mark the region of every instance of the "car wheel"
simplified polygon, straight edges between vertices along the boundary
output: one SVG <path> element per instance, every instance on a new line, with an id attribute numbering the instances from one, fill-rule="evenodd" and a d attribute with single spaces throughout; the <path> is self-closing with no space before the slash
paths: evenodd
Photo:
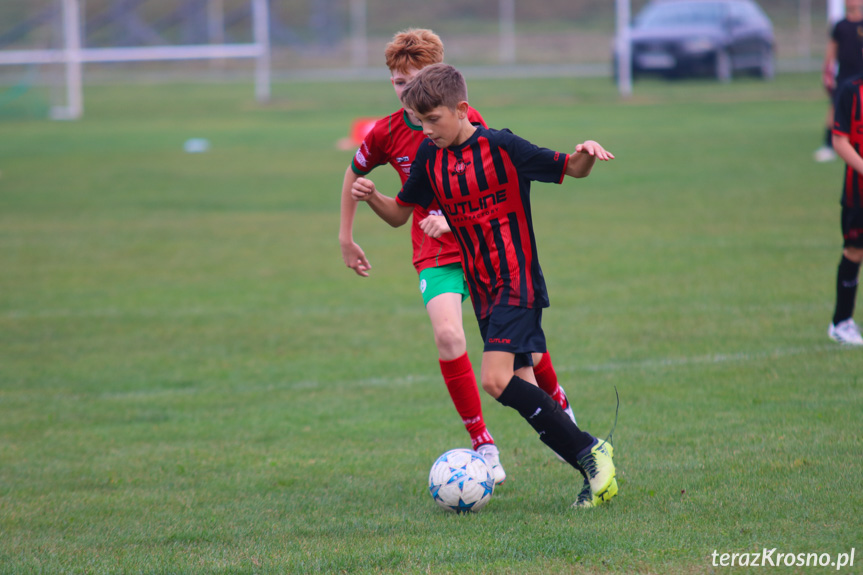
<path id="1" fill-rule="evenodd" d="M 756 72 L 759 77 L 766 80 L 770 80 L 774 78 L 775 74 L 775 56 L 772 48 L 766 47 L 762 54 L 758 68 Z"/>
<path id="2" fill-rule="evenodd" d="M 716 79 L 721 82 L 727 82 L 731 80 L 732 76 L 732 67 L 731 56 L 727 50 L 722 49 L 722 50 L 717 51 L 715 59 L 715 70 L 714 70 Z"/>

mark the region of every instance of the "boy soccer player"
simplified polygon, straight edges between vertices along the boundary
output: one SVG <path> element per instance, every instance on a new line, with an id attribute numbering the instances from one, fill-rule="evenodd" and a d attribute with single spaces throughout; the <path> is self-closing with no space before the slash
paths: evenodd
<path id="1" fill-rule="evenodd" d="M 833 319 L 828 330 L 829 337 L 837 342 L 850 345 L 863 345 L 863 338 L 853 318 L 857 290 L 860 265 L 863 260 L 863 158 L 857 150 L 863 142 L 863 126 L 861 98 L 863 98 L 863 75 L 852 78 L 843 84 L 837 96 L 833 134 L 833 145 L 836 152 L 846 163 L 843 191 L 840 201 L 841 207 L 841 224 L 844 241 L 843 253 L 838 268 L 836 284 L 836 299 Z"/>
<path id="2" fill-rule="evenodd" d="M 824 144 L 814 152 L 815 160 L 819 162 L 833 161 L 837 155 L 832 145 L 832 130 L 835 113 L 835 101 L 840 87 L 846 80 L 863 72 L 863 0 L 845 0 L 845 17 L 834 25 L 830 33 L 830 39 L 826 46 L 822 74 L 822 81 L 828 95 L 830 103 L 828 109 L 826 135 Z"/>
<path id="3" fill-rule="evenodd" d="M 458 242 L 473 306 L 484 342 L 481 376 L 482 388 L 503 405 L 514 408 L 539 434 L 542 441 L 585 476 L 575 507 L 591 507 L 610 500 L 617 492 L 612 446 L 579 429 L 554 400 L 537 387 L 532 362 L 533 354 L 546 351 L 546 341 L 541 325 L 542 308 L 550 305 L 535 243 L 529 196 L 531 180 L 562 183 L 564 176 L 587 177 L 597 159 L 608 160 L 614 157 L 593 140 L 579 144 L 571 155 L 537 147 L 506 130 L 498 131 L 472 125 L 468 118 L 467 88 L 462 75 L 453 67 L 437 63 L 420 71 L 402 92 L 402 101 L 421 121 L 426 138 L 418 150 L 408 178 L 395 200 L 379 193 L 372 181 L 361 177 L 353 184 L 352 197 L 367 202 L 382 219 L 396 227 L 405 224 L 415 206 L 425 207 L 438 202 Z"/>
<path id="4" fill-rule="evenodd" d="M 468 357 L 462 317 L 462 302 L 467 293 L 457 243 L 447 227 L 437 205 L 431 204 L 426 208 L 414 208 L 411 234 L 413 249 L 413 263 L 420 277 L 420 290 L 431 322 L 442 375 L 452 400 L 471 438 L 472 448 L 480 452 L 491 465 L 498 484 L 505 480 L 506 475 L 499 458 L 499 452 L 484 422 L 478 388 L 472 365 Z M 342 192 L 339 239 L 345 264 L 359 276 L 368 277 L 371 266 L 362 249 L 353 239 L 353 224 L 356 212 L 356 203 L 351 196 L 351 188 L 358 178 L 368 175 L 375 167 L 389 163 L 395 168 L 403 184 L 407 179 L 416 151 L 425 138 L 418 120 L 411 110 L 403 108 L 378 121 L 362 142 L 344 176 Z M 396 34 L 385 50 L 386 63 L 391 73 L 391 82 L 399 99 L 406 84 L 424 67 L 443 61 L 444 49 L 439 37 L 428 29 L 409 29 Z M 535 358 L 538 365 L 537 377 L 542 388 L 573 416 L 564 392 L 560 387 L 548 352 Z M 437 238 L 428 237 L 419 226 L 423 221 L 428 227 L 437 222 Z M 469 108 L 467 120 L 485 125 L 481 115 Z"/>

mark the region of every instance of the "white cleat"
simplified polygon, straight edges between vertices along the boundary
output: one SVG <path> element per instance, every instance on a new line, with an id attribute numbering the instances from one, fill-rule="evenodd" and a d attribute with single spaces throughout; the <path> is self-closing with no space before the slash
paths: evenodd
<path id="1" fill-rule="evenodd" d="M 828 330 L 828 334 L 830 338 L 842 344 L 859 346 L 863 344 L 863 339 L 857 326 L 853 319 L 850 318 L 837 324 L 831 324 Z"/>
<path id="2" fill-rule="evenodd" d="M 483 458 L 492 472 L 496 486 L 504 483 L 507 477 L 506 473 L 500 462 L 499 451 L 496 445 L 488 443 L 477 448 L 477 451 Z"/>
<path id="3" fill-rule="evenodd" d="M 836 161 L 837 155 L 833 148 L 826 146 L 822 146 L 815 151 L 813 155 L 815 161 L 819 163 L 824 163 L 829 162 Z"/>

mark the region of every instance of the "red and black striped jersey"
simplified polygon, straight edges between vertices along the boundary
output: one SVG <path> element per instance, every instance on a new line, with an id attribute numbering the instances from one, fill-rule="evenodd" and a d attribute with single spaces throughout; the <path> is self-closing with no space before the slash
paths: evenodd
<path id="1" fill-rule="evenodd" d="M 443 149 L 438 148 L 429 140 L 425 140 L 419 149 L 409 177 L 396 199 L 403 205 L 427 206 L 436 200 L 441 207 L 458 242 L 475 312 L 479 319 L 487 317 L 496 305 L 532 308 L 549 306 L 547 290 L 538 257 L 533 228 L 530 201 L 530 181 L 561 183 L 564 177 L 569 155 L 539 147 L 505 130 L 501 131 L 478 127 L 472 136 L 463 144 Z"/>
<path id="2" fill-rule="evenodd" d="M 863 156 L 863 75 L 858 75 L 843 83 L 837 96 L 835 109 L 833 133 L 839 135 L 847 137 L 857 153 Z M 863 208 L 863 175 L 846 164 L 842 197 L 840 201 L 841 205 L 851 208 Z"/>
<path id="3" fill-rule="evenodd" d="M 837 45 L 836 61 L 838 66 L 836 77 L 837 87 L 846 80 L 863 72 L 863 26 L 863 22 L 853 22 L 845 18 L 835 24 L 831 33 L 831 38 Z"/>
<path id="4" fill-rule="evenodd" d="M 358 175 L 365 176 L 378 166 L 390 163 L 400 176 L 403 185 L 407 180 L 417 149 L 425 138 L 421 126 L 411 123 L 403 107 L 398 111 L 377 121 L 358 148 L 351 165 L 353 172 Z M 457 243 L 452 234 L 446 233 L 436 240 L 428 236 L 419 228 L 419 222 L 427 217 L 440 211 L 438 205 L 430 205 L 425 208 L 416 208 L 414 212 L 411 233 L 413 255 L 412 262 L 418 274 L 423 269 L 461 262 L 461 257 Z M 486 125 L 479 111 L 469 107 L 468 118 L 472 123 Z"/>

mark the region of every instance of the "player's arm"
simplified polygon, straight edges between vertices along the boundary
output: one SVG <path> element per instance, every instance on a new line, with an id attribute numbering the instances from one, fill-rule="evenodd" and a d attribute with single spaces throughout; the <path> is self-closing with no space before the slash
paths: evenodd
<path id="1" fill-rule="evenodd" d="M 360 177 L 353 183 L 351 191 L 353 199 L 357 201 L 365 201 L 378 216 L 393 227 L 398 227 L 404 225 L 408 220 L 413 210 L 412 206 L 399 204 L 395 199 L 381 194 L 376 188 L 374 183 L 369 179 Z"/>
<path id="2" fill-rule="evenodd" d="M 836 41 L 831 39 L 828 43 L 825 49 L 825 55 L 822 70 L 822 81 L 825 89 L 829 91 L 836 88 L 836 68 L 835 68 L 838 51 L 838 46 Z"/>
<path id="3" fill-rule="evenodd" d="M 352 196 L 351 191 L 353 185 L 359 177 L 353 170 L 350 165 L 345 172 L 341 196 L 340 215 L 339 241 L 343 258 L 346 266 L 354 270 L 357 275 L 368 277 L 368 271 L 371 266 L 362 249 L 353 239 L 353 226 L 357 205 Z"/>
<path id="4" fill-rule="evenodd" d="M 597 160 L 606 161 L 614 159 L 614 155 L 607 151 L 598 143 L 592 140 L 589 140 L 577 145 L 574 152 L 570 154 L 565 171 L 566 175 L 577 178 L 582 178 L 588 176 Z"/>
<path id="5" fill-rule="evenodd" d="M 835 152 L 844 160 L 846 164 L 859 174 L 863 174 L 863 159 L 854 147 L 847 135 L 834 132 L 833 134 L 832 141 Z"/>

